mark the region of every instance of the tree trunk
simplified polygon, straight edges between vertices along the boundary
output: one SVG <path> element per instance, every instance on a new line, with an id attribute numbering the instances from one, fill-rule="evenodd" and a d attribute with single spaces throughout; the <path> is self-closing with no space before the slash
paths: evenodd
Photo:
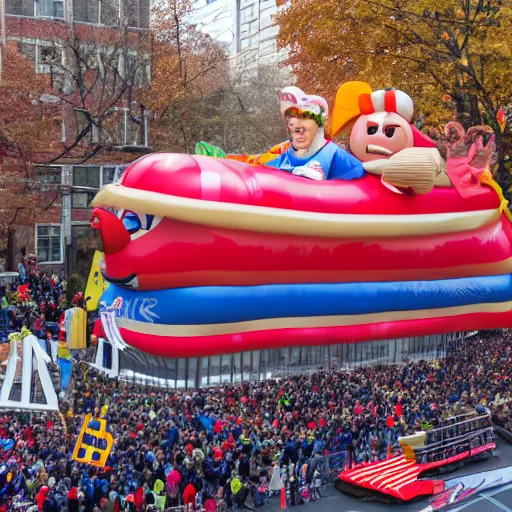
<path id="1" fill-rule="evenodd" d="M 183 139 L 184 149 L 184 153 L 187 154 L 189 153 L 189 143 L 186 132 L 185 127 L 184 129 L 183 125 L 180 125 L 180 129 L 182 133 Z"/>
<path id="2" fill-rule="evenodd" d="M 463 93 L 456 93 L 452 95 L 452 97 L 456 104 L 456 112 L 457 120 L 467 129 L 473 126 L 477 126 L 482 124 L 482 119 L 479 107 L 478 98 L 476 95 Z"/>

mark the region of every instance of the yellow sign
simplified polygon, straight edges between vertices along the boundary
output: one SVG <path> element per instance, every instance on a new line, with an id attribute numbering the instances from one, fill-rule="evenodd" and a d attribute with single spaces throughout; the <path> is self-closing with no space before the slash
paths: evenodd
<path id="1" fill-rule="evenodd" d="M 106 420 L 102 419 L 93 418 L 91 414 L 86 414 L 78 439 L 74 449 L 72 459 L 80 463 L 83 463 L 102 468 L 105 467 L 107 460 L 113 445 L 113 438 L 111 434 L 107 432 L 107 424 Z"/>
<path id="2" fill-rule="evenodd" d="M 91 267 L 85 292 L 86 307 L 88 311 L 94 311 L 98 309 L 100 297 L 108 286 L 108 283 L 103 278 L 100 268 L 100 262 L 103 257 L 103 253 L 99 251 L 95 251 L 93 261 Z"/>

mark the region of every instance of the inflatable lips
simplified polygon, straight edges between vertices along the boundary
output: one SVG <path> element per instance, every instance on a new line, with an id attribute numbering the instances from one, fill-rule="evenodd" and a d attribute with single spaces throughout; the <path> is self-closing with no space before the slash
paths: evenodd
<path id="1" fill-rule="evenodd" d="M 189 357 L 284 346 L 324 344 L 444 333 L 453 331 L 505 327 L 512 324 L 512 244 L 512 230 L 497 193 L 490 187 L 474 198 L 464 199 L 453 189 L 438 188 L 423 196 L 400 195 L 387 190 L 376 177 L 368 176 L 360 180 L 314 182 L 273 169 L 224 160 L 186 155 L 154 154 L 139 160 L 127 168 L 120 184 L 107 186 L 95 197 L 92 226 L 102 233 L 105 256 L 103 272 L 112 285 L 101 298 L 108 306 L 121 296 L 124 305 L 117 313 L 116 323 L 125 342 L 141 350 L 165 357 Z"/>

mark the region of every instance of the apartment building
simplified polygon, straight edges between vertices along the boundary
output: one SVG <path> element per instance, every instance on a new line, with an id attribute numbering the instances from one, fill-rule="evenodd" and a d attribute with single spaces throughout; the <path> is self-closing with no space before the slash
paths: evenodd
<path id="1" fill-rule="evenodd" d="M 57 272 L 65 268 L 67 273 L 87 274 L 92 256 L 97 243 L 89 226 L 90 202 L 100 187 L 112 182 L 129 162 L 139 157 L 138 146 L 142 150 L 148 146 L 148 117 L 131 98 L 132 88 L 117 96 L 104 117 L 100 119 L 91 118 L 87 102 L 72 101 L 78 84 L 68 77 L 73 73 L 65 69 L 72 61 L 70 52 L 79 52 L 85 70 L 105 75 L 105 65 L 111 66 L 111 59 L 116 58 L 117 80 L 129 80 L 126 73 L 133 73 L 135 86 L 146 84 L 150 81 L 149 55 L 142 55 L 141 44 L 150 32 L 150 0 L 5 0 L 6 18 L 2 25 L 8 44 L 17 44 L 19 51 L 33 62 L 36 73 L 50 75 L 55 94 L 41 99 L 59 105 L 62 115 L 62 131 L 59 136 L 62 147 L 70 146 L 86 132 L 80 143 L 86 154 L 88 145 L 93 148 L 99 145 L 115 147 L 116 151 L 91 152 L 90 158 L 63 152 L 62 157 L 48 165 L 48 160 L 35 163 L 35 176 L 41 209 L 35 225 L 16 228 L 13 253 L 9 259 L 11 268 L 16 266 L 23 252 L 37 254 L 41 265 Z M 91 99 L 99 96 L 92 88 Z M 70 101 L 61 101 L 65 95 Z M 129 151 L 123 151 L 122 147 L 129 147 Z M 132 72 L 137 64 L 137 73 Z"/>

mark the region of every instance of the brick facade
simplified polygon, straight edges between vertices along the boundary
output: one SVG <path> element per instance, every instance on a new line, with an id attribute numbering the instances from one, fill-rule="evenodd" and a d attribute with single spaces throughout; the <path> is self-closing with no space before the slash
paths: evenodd
<path id="1" fill-rule="evenodd" d="M 17 226 L 14 238 L 14 248 L 11 267 L 16 267 L 24 253 L 37 252 L 38 242 L 45 245 L 41 254 L 50 254 L 57 260 L 59 239 L 61 244 L 60 261 L 41 265 L 60 272 L 66 259 L 69 273 L 77 272 L 86 277 L 94 251 L 98 246 L 98 241 L 88 224 L 90 213 L 89 203 L 96 192 L 79 190 L 68 187 L 83 186 L 98 189 L 104 182 L 104 169 L 108 168 L 108 174 L 119 166 L 135 159 L 141 155 L 103 152 L 100 156 L 76 167 L 69 157 L 42 169 L 36 162 L 36 182 L 39 182 L 35 224 L 31 226 Z M 32 0 L 6 0 L 6 24 L 8 43 L 18 45 L 18 50 L 35 63 L 37 73 L 47 73 L 41 54 L 46 46 L 55 47 L 55 43 L 68 37 L 70 25 L 80 41 L 87 45 L 89 41 L 94 42 L 97 48 L 107 47 L 113 41 L 114 46 L 122 34 L 123 47 L 136 55 L 147 37 L 150 24 L 150 0 L 73 0 L 47 0 L 36 2 Z M 124 127 L 123 108 L 130 106 L 126 98 L 121 98 L 116 104 L 121 129 L 109 126 L 108 140 L 89 140 L 91 144 L 100 142 L 106 145 L 145 144 L 142 123 L 128 125 L 128 136 Z M 62 105 L 61 110 L 63 130 L 56 145 L 75 140 L 80 130 L 80 114 L 72 105 Z M 71 240 L 67 240 L 66 248 L 63 220 L 66 208 L 63 193 L 66 188 L 71 202 L 70 221 Z M 83 167 L 91 167 L 93 176 L 97 171 L 101 177 L 90 183 L 83 182 Z M 70 181 L 63 188 L 61 173 L 63 169 L 69 169 Z M 78 184 L 74 182 L 74 172 L 82 174 L 82 178 Z M 48 155 L 41 156 L 41 162 L 49 160 Z"/>

